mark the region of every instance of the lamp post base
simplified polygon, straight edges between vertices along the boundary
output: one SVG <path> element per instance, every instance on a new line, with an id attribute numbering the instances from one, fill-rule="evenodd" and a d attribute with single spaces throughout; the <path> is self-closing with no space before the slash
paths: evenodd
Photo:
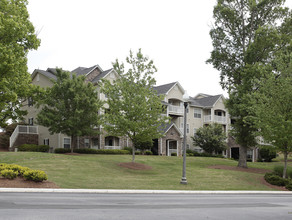
<path id="1" fill-rule="evenodd" d="M 182 184 L 186 185 L 187 183 L 187 179 L 184 177 L 183 177 L 180 182 Z"/>

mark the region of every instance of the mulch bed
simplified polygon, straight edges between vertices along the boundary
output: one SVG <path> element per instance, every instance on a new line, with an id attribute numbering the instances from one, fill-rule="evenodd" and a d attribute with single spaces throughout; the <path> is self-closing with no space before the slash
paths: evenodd
<path id="1" fill-rule="evenodd" d="M 153 167 L 144 164 L 132 162 L 128 162 L 126 163 L 119 163 L 118 166 L 124 167 L 129 169 L 140 170 L 151 170 L 152 168 Z"/>
<path id="2" fill-rule="evenodd" d="M 24 179 L 20 177 L 18 177 L 12 180 L 6 179 L 2 177 L 0 177 L 0 187 L 3 188 L 59 188 L 59 186 L 52 182 L 48 181 L 39 182 L 29 181 Z"/>

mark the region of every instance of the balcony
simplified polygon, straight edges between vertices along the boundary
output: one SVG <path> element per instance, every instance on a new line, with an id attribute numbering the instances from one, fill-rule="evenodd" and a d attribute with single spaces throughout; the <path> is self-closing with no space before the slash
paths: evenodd
<path id="1" fill-rule="evenodd" d="M 38 133 L 38 127 L 36 126 L 29 126 L 21 125 L 17 125 L 17 126 L 12 134 L 10 138 L 10 146 L 8 147 L 12 148 L 15 142 L 20 134 L 24 135 L 28 134 L 29 135 L 34 134 L 32 135 L 37 135 Z"/>
<path id="2" fill-rule="evenodd" d="M 170 105 L 172 104 L 168 105 L 168 113 L 171 115 L 183 116 L 184 112 L 184 108 L 181 106 Z"/>
<path id="3" fill-rule="evenodd" d="M 225 116 L 221 116 L 215 115 L 214 116 L 213 120 L 211 115 L 205 115 L 204 118 L 204 122 L 207 123 L 213 122 L 221 124 L 226 124 L 227 120 Z"/>

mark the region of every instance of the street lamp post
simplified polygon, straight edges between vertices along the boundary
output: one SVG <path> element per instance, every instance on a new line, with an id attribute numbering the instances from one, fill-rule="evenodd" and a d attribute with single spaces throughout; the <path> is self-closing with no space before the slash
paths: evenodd
<path id="1" fill-rule="evenodd" d="M 180 183 L 183 184 L 187 184 L 186 171 L 186 133 L 187 113 L 188 101 L 189 97 L 185 91 L 185 94 L 183 95 L 184 105 L 184 131 L 183 148 L 183 165 L 182 178 Z"/>

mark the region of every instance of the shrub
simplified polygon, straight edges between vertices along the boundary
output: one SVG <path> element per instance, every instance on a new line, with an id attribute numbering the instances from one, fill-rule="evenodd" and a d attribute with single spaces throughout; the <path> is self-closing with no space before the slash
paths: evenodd
<path id="1" fill-rule="evenodd" d="M 124 147 L 123 150 L 126 150 L 130 152 L 130 154 L 132 154 L 132 150 L 134 150 L 130 147 Z"/>
<path id="2" fill-rule="evenodd" d="M 151 151 L 145 151 L 145 154 L 148 155 L 153 155 L 153 152 Z"/>
<path id="3" fill-rule="evenodd" d="M 86 148 L 81 148 L 80 149 L 76 149 L 72 150 L 76 153 L 85 154 L 97 154 L 97 150 L 96 149 Z"/>
<path id="4" fill-rule="evenodd" d="M 36 170 L 28 170 L 26 171 L 25 171 L 23 175 L 24 179 L 33 181 L 37 182 L 41 182 L 45 180 L 47 180 L 47 176 L 45 172 L 44 171 Z"/>
<path id="5" fill-rule="evenodd" d="M 261 146 L 259 150 L 259 162 L 263 162 L 261 161 L 267 162 L 271 162 L 273 158 L 276 158 L 277 154 L 277 153 L 274 147 L 270 146 Z"/>
<path id="6" fill-rule="evenodd" d="M 63 154 L 64 153 L 70 153 L 71 151 L 71 149 L 67 148 L 55 148 L 54 152 L 57 153 Z"/>
<path id="7" fill-rule="evenodd" d="M 171 156 L 177 156 L 177 153 L 173 152 L 172 154 L 171 152 Z"/>
<path id="8" fill-rule="evenodd" d="M 4 169 L 1 171 L 1 175 L 5 178 L 9 179 L 13 179 L 17 177 L 18 175 L 18 171 L 15 171 L 11 169 Z"/>
<path id="9" fill-rule="evenodd" d="M 291 181 L 284 187 L 290 191 L 292 191 L 292 182 Z"/>
<path id="10" fill-rule="evenodd" d="M 22 145 L 21 145 L 17 147 L 18 149 L 18 151 L 22 151 L 35 152 L 48 152 L 49 150 L 49 146 L 47 145 L 40 145 L 28 144 L 24 144 Z"/>
<path id="11" fill-rule="evenodd" d="M 273 185 L 282 186 L 284 186 L 288 184 L 289 182 L 289 180 L 285 179 L 284 179 L 281 177 L 273 173 L 266 173 L 264 177 L 267 182 Z"/>
<path id="12" fill-rule="evenodd" d="M 281 177 L 283 176 L 283 174 L 284 166 L 282 165 L 276 165 L 278 166 L 274 166 L 273 173 Z M 288 178 L 292 179 L 292 169 L 288 167 L 287 166 L 287 171 L 286 173 Z"/>

